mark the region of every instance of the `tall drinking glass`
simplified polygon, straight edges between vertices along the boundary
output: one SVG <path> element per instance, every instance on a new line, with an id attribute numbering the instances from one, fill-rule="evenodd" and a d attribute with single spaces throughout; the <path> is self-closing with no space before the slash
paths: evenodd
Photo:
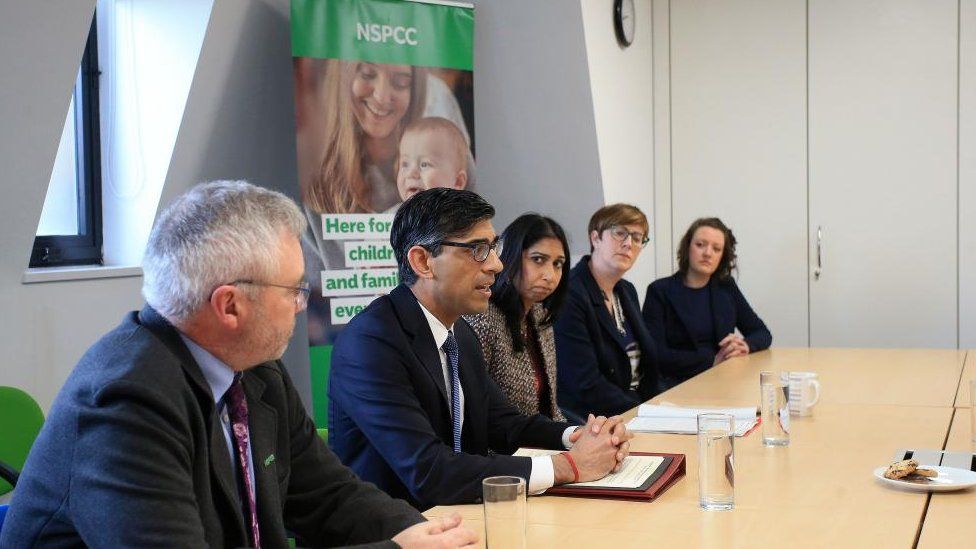
<path id="1" fill-rule="evenodd" d="M 734 506 L 734 416 L 730 414 L 705 413 L 697 415 L 700 506 L 706 510 L 731 510 Z"/>
<path id="2" fill-rule="evenodd" d="M 524 549 L 527 510 L 526 491 L 526 481 L 519 477 L 505 476 L 487 477 L 483 482 L 483 503 L 485 522 L 486 545 L 487 549 Z"/>
<path id="3" fill-rule="evenodd" d="M 761 395 L 761 409 L 763 446 L 785 446 L 789 445 L 790 416 L 789 411 L 789 372 L 780 372 L 762 371 L 760 375 Z"/>

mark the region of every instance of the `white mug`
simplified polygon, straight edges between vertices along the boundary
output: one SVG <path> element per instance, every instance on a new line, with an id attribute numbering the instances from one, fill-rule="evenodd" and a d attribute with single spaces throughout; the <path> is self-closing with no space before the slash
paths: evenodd
<path id="1" fill-rule="evenodd" d="M 805 416 L 809 416 L 812 412 L 811 408 L 819 401 L 820 395 L 820 384 L 817 378 L 819 374 L 812 372 L 790 372 L 789 377 L 789 406 L 791 415 Z"/>

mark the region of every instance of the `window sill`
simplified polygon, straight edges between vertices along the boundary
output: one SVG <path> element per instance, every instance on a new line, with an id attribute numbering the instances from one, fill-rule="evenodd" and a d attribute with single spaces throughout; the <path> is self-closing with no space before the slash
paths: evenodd
<path id="1" fill-rule="evenodd" d="M 70 267 L 29 268 L 23 273 L 22 284 L 70 281 L 109 278 L 125 278 L 142 276 L 143 272 L 141 266 L 74 266 Z"/>

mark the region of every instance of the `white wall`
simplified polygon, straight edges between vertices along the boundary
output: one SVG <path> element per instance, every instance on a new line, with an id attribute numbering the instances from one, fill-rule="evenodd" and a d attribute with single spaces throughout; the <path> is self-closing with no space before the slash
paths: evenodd
<path id="1" fill-rule="evenodd" d="M 94 1 L 64 0 L 60 1 L 0 3 L 0 69 L 4 76 L 0 91 L 0 165 L 5 166 L 0 175 L 0 259 L 0 321 L 0 345 L 5 359 L 0 364 L 0 384 L 18 386 L 30 391 L 46 409 L 82 352 L 100 335 L 120 320 L 124 312 L 138 305 L 140 279 L 118 279 L 24 285 L 21 281 L 31 249 L 73 85 L 90 25 Z"/>
<path id="2" fill-rule="evenodd" d="M 730 226 L 738 240 L 738 283 L 752 306 L 769 326 L 777 345 L 807 346 L 807 262 L 806 77 L 805 2 L 801 0 L 760 0 L 749 2 L 673 2 L 670 9 L 670 117 L 672 242 L 675 248 L 689 225 L 697 218 L 717 216 Z"/>
<path id="3" fill-rule="evenodd" d="M 971 348 L 976 342 L 976 158 L 971 146 L 976 125 L 974 113 L 976 4 L 972 1 L 822 2 L 745 0 L 685 2 L 654 1 L 655 45 L 671 48 L 667 56 L 655 50 L 655 103 L 665 112 L 657 118 L 655 144 L 657 160 L 671 159 L 670 171 L 659 169 L 658 189 L 668 175 L 674 241 L 691 219 L 709 209 L 729 220 L 740 238 L 741 283 L 754 306 L 769 323 L 777 345 L 803 345 L 810 336 L 814 345 L 952 347 L 958 345 Z M 826 301 L 815 293 L 826 283 L 804 281 L 814 261 L 816 226 L 825 224 L 826 277 L 837 281 L 829 316 L 818 312 Z M 806 314 L 832 333 L 814 332 Z M 670 205 L 657 201 L 657 212 L 667 214 Z"/>
<path id="4" fill-rule="evenodd" d="M 959 87 L 959 257 L 959 348 L 976 348 L 976 0 L 960 0 Z"/>
<path id="5" fill-rule="evenodd" d="M 590 83 L 586 62 L 587 52 L 580 6 L 561 0 L 482 0 L 475 2 L 475 118 L 479 192 L 497 207 L 496 230 L 500 231 L 518 215 L 530 211 L 551 215 L 563 226 L 570 241 L 573 262 L 589 250 L 585 227 L 590 215 L 604 203 Z"/>
<path id="6" fill-rule="evenodd" d="M 655 206 L 654 187 L 654 142 L 653 67 L 652 63 L 653 43 L 652 0 L 635 0 L 635 39 L 629 47 L 621 47 L 616 39 L 613 23 L 614 0 L 582 0 L 581 6 L 594 115 L 604 200 L 607 204 L 621 202 L 637 205 L 648 217 L 653 231 Z M 654 254 L 657 239 L 653 239 L 626 277 L 634 283 L 643 302 L 645 287 L 656 278 Z"/>

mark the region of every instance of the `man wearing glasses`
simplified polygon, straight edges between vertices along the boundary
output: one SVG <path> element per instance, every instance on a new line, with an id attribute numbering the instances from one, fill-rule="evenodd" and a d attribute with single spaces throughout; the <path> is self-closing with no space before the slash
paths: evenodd
<path id="1" fill-rule="evenodd" d="M 495 208 L 470 191 L 432 188 L 406 200 L 395 216 L 390 239 L 398 264 L 401 283 L 390 295 L 378 298 L 350 322 L 340 335 L 333 350 L 330 380 L 330 443 L 341 460 L 361 476 L 395 497 L 406 499 L 419 508 L 480 501 L 482 479 L 500 474 L 527 478 L 529 493 L 540 493 L 555 484 L 598 479 L 615 469 L 628 453 L 630 435 L 619 418 L 590 417 L 584 430 L 538 415 L 522 416 L 487 375 L 478 339 L 460 315 L 485 312 L 495 276 L 503 268 L 497 253 L 499 242 L 491 223 Z M 569 450 L 551 457 L 527 458 L 508 455 L 521 446 Z"/>
<path id="2" fill-rule="evenodd" d="M 289 536 L 298 536 L 299 545 L 325 546 L 372 543 L 377 547 L 462 547 L 478 539 L 455 517 L 427 523 L 412 507 L 357 479 L 320 440 L 280 360 L 293 330 L 296 316 L 306 305 L 308 293 L 299 238 L 307 222 L 298 207 L 286 196 L 242 182 L 221 181 L 196 186 L 160 214 L 150 237 L 144 260 L 144 309 L 134 312 L 86 353 L 57 397 L 20 478 L 0 539 L 2 547 L 90 546 L 95 547 L 287 547 Z"/>

